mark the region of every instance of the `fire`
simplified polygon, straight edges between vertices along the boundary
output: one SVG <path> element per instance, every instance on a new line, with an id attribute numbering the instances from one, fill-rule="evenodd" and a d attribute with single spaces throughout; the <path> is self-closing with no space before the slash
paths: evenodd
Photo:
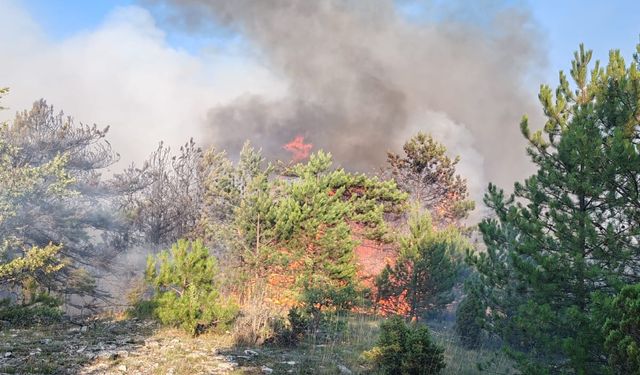
<path id="1" fill-rule="evenodd" d="M 297 162 L 306 159 L 309 155 L 313 146 L 313 145 L 309 143 L 305 145 L 303 136 L 296 136 L 293 140 L 283 146 L 284 149 L 292 153 L 292 161 Z"/>

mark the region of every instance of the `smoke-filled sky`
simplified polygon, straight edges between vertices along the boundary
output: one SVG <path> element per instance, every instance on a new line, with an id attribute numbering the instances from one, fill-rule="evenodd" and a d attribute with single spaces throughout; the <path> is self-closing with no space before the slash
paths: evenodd
<path id="1" fill-rule="evenodd" d="M 12 92 L 3 103 L 14 111 L 27 108 L 41 96 L 79 121 L 111 126 L 110 140 L 125 162 L 140 161 L 162 140 L 174 145 L 186 142 L 191 135 L 202 144 L 212 144 L 235 152 L 247 137 L 274 157 L 288 157 L 282 145 L 300 134 L 315 147 L 331 151 L 341 165 L 351 169 L 373 170 L 382 164 L 387 150 L 394 149 L 418 130 L 431 133 L 462 158 L 459 171 L 469 179 L 474 197 L 479 198 L 488 180 L 506 187 L 529 172 L 517 124 L 522 114 L 540 118 L 536 98 L 539 82 L 555 83 L 558 69 L 567 69 L 572 52 L 582 40 L 603 59 L 610 48 L 620 48 L 629 58 L 638 39 L 640 1 L 567 1 L 556 4 L 551 1 L 524 1 L 302 0 L 160 0 L 128 1 L 0 0 L 0 44 L 4 49 L 0 64 L 0 86 L 9 86 Z"/>

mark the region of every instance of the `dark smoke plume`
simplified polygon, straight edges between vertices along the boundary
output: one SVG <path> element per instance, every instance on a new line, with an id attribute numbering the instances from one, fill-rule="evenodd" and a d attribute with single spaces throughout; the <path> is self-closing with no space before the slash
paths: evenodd
<path id="1" fill-rule="evenodd" d="M 426 3 L 425 21 L 412 19 L 398 10 L 400 3 L 388 0 L 345 1 L 333 0 L 155 0 L 156 4 L 173 11 L 171 20 L 195 31 L 224 26 L 243 36 L 276 75 L 287 81 L 287 94 L 277 99 L 254 96 L 241 97 L 228 105 L 212 108 L 209 115 L 210 142 L 226 149 L 233 155 L 248 138 L 271 156 L 284 158 L 288 156 L 282 145 L 299 135 L 320 148 L 331 151 L 338 163 L 350 169 L 370 171 L 382 166 L 387 150 L 397 149 L 402 142 L 418 130 L 429 132 L 462 157 L 460 172 L 469 179 L 474 198 L 478 198 L 488 179 L 507 187 L 516 179 L 526 174 L 527 166 L 523 143 L 518 128 L 519 119 L 524 113 L 536 114 L 531 90 L 524 89 L 525 79 L 542 61 L 535 25 L 526 10 L 491 1 L 477 2 L 470 11 L 467 4 L 442 6 Z"/>

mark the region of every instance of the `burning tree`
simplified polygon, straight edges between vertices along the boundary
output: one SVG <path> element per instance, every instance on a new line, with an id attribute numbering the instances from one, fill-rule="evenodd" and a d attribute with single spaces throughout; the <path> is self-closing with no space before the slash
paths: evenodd
<path id="1" fill-rule="evenodd" d="M 406 198 L 391 181 L 383 181 L 360 174 L 352 174 L 340 169 L 332 170 L 331 155 L 322 152 L 310 156 L 308 163 L 300 163 L 288 168 L 283 174 L 287 178 L 270 178 L 264 173 L 257 173 L 244 188 L 244 193 L 240 195 L 230 194 L 230 198 L 239 197 L 234 205 L 234 232 L 240 240 L 232 244 L 245 274 L 245 280 L 268 279 L 273 290 L 272 296 L 290 306 L 304 302 L 310 296 L 316 299 L 312 305 L 335 305 L 340 300 L 347 304 L 349 299 L 341 299 L 340 293 L 358 290 L 354 252 L 358 239 L 354 234 L 351 225 L 357 222 L 365 236 L 381 240 L 387 234 L 383 214 L 396 209 Z M 219 188 L 226 185 L 230 178 L 217 178 Z"/>
<path id="2" fill-rule="evenodd" d="M 393 265 L 387 265 L 376 280 L 378 291 L 378 299 L 381 313 L 396 313 L 415 318 L 421 318 L 426 314 L 436 313 L 444 309 L 446 305 L 453 301 L 453 288 L 457 279 L 460 263 L 460 259 L 469 245 L 465 238 L 453 227 L 443 230 L 437 230 L 433 225 L 431 217 L 428 212 L 421 214 L 417 211 L 412 213 L 409 222 L 409 233 L 400 239 L 400 252 Z"/>

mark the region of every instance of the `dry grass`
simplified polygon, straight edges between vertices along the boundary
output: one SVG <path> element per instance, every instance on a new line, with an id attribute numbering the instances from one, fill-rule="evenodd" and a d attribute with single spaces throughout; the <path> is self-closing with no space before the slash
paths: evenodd
<path id="1" fill-rule="evenodd" d="M 339 366 L 347 368 L 354 374 L 372 373 L 371 369 L 361 356 L 362 352 L 371 348 L 376 342 L 379 332 L 380 318 L 361 315 L 335 317 L 324 334 L 316 338 L 309 337 L 296 347 L 256 347 L 238 346 L 233 332 L 192 337 L 177 329 L 159 328 L 155 323 L 130 320 L 103 320 L 94 322 L 84 328 L 64 324 L 26 329 L 0 329 L 0 373 L 83 374 L 262 374 L 264 366 L 273 369 L 272 374 L 341 374 Z M 495 360 L 495 365 L 483 373 L 494 374 L 511 374 L 515 373 L 509 361 L 495 349 L 487 347 L 469 351 L 460 346 L 452 328 L 444 324 L 432 325 L 432 333 L 435 340 L 445 348 L 446 367 L 443 374 L 478 374 L 478 364 Z M 11 352 L 11 357 L 3 358 L 6 352 Z"/>

